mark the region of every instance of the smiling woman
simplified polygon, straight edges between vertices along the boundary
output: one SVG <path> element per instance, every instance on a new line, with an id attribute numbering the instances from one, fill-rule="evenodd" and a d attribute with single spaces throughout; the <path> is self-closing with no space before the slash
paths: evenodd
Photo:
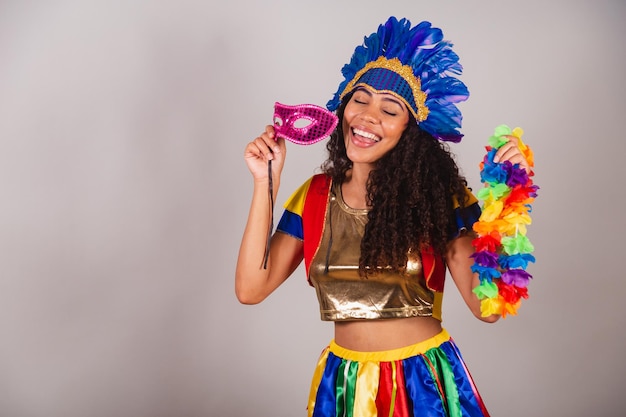
<path id="1" fill-rule="evenodd" d="M 351 62 L 341 70 L 346 78 L 327 107 L 341 120 L 327 144 L 328 158 L 322 165 L 323 173 L 311 177 L 291 196 L 266 254 L 266 235 L 271 226 L 271 209 L 277 186 L 268 196 L 268 184 L 279 184 L 287 147 L 272 125 L 245 147 L 245 160 L 254 179 L 254 194 L 240 249 L 235 280 L 237 297 L 243 304 L 259 303 L 282 284 L 304 259 L 307 278 L 316 291 L 322 320 L 334 321 L 334 338 L 320 357 L 311 385 L 308 407 L 309 416 L 353 415 L 357 416 L 402 415 L 485 416 L 489 415 L 454 342 L 441 324 L 441 307 L 446 266 L 471 312 L 482 321 L 495 322 L 499 315 L 481 315 L 480 301 L 472 291 L 479 279 L 472 271 L 472 225 L 481 213 L 476 199 L 469 191 L 444 141 L 460 142 L 460 112 L 454 104 L 469 97 L 466 86 L 454 76 L 462 71 L 457 57 L 439 29 L 424 21 L 412 28 L 410 21 L 392 17 L 355 50 Z M 498 157 L 509 160 L 523 158 L 514 141 Z M 259 269 L 260 259 L 268 261 Z"/>

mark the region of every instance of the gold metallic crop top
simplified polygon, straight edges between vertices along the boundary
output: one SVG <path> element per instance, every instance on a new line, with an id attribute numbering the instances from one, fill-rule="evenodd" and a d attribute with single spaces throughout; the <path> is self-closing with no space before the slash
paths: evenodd
<path id="1" fill-rule="evenodd" d="M 406 271 L 402 273 L 387 271 L 364 278 L 359 275 L 358 268 L 360 253 L 360 245 L 367 219 L 367 210 L 352 209 L 343 202 L 340 185 L 333 184 L 327 209 L 324 229 L 319 247 L 311 263 L 309 274 L 310 281 L 315 288 L 320 306 L 321 319 L 328 321 L 367 319 L 402 318 L 416 316 L 432 316 L 441 321 L 441 305 L 442 293 L 434 292 L 427 288 L 422 269 L 422 264 L 419 253 L 410 253 Z"/>

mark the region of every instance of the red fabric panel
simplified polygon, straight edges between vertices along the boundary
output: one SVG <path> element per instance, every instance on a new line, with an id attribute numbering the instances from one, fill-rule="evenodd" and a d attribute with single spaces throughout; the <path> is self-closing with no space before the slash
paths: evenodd
<path id="1" fill-rule="evenodd" d="M 315 254 L 319 246 L 325 222 L 325 217 L 328 198 L 331 181 L 329 177 L 323 174 L 317 174 L 312 179 L 305 201 L 302 214 L 304 245 L 304 258 L 306 274 L 308 278 L 310 265 Z"/>
<path id="2" fill-rule="evenodd" d="M 409 405 L 408 396 L 406 390 L 404 375 L 403 362 L 400 360 L 396 362 L 396 372 L 397 390 L 395 403 L 395 407 L 393 417 L 410 417 L 411 413 L 409 410 Z"/>
<path id="3" fill-rule="evenodd" d="M 443 292 L 444 288 L 445 272 L 445 265 L 441 256 L 435 254 L 432 248 L 428 247 L 421 250 L 421 256 L 425 280 L 428 288 L 434 291 Z"/>
<path id="4" fill-rule="evenodd" d="M 390 362 L 381 362 L 380 365 L 379 387 L 376 399 L 376 403 L 378 414 L 378 416 L 389 416 L 389 407 L 391 400 L 393 387 L 392 372 L 392 367 Z"/>
<path id="5" fill-rule="evenodd" d="M 393 396 L 394 383 L 393 378 L 393 370 L 391 362 L 380 362 L 380 368 L 379 387 L 376 400 L 376 404 L 379 417 L 383 416 L 402 417 L 411 417 L 411 413 L 409 409 L 409 405 L 408 396 L 406 391 L 402 361 L 395 361 L 396 371 L 396 391 L 393 407 L 391 403 Z M 389 413 L 392 408 L 393 412 Z"/>

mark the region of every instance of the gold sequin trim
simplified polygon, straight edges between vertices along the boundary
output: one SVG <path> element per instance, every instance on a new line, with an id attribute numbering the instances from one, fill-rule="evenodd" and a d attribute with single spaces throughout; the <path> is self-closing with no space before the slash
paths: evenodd
<path id="1" fill-rule="evenodd" d="M 343 91 L 340 96 L 340 101 L 347 94 L 353 90 L 356 86 L 357 81 L 368 71 L 373 68 L 383 68 L 394 72 L 402 77 L 409 85 L 412 91 L 415 102 L 417 106 L 417 113 L 413 108 L 405 99 L 394 92 L 385 90 L 380 92 L 390 93 L 401 99 L 406 104 L 408 108 L 419 123 L 425 120 L 428 116 L 429 110 L 425 103 L 427 97 L 426 93 L 421 90 L 421 82 L 420 78 L 415 76 L 410 65 L 403 65 L 398 58 L 387 59 L 383 55 L 375 61 L 371 61 L 360 70 L 356 74 Z"/>

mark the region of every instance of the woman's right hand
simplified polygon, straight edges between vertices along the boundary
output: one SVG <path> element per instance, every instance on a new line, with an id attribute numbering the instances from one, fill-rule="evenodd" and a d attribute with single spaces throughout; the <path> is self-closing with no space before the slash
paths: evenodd
<path id="1" fill-rule="evenodd" d="M 268 125 L 263 133 L 247 145 L 245 149 L 244 156 L 247 165 L 255 180 L 268 180 L 268 172 L 267 165 L 269 160 L 272 160 L 272 171 L 274 176 L 280 177 L 284 164 L 286 152 L 285 140 L 281 138 L 276 138 L 273 125 Z"/>

